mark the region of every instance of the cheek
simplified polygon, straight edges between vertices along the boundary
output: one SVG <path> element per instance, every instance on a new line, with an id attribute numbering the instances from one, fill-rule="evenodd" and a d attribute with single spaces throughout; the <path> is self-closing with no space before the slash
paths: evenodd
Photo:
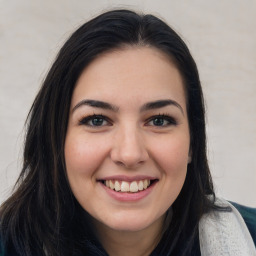
<path id="1" fill-rule="evenodd" d="M 162 170 L 168 175 L 175 177 L 183 174 L 186 173 L 188 161 L 189 149 L 189 139 L 185 137 L 186 138 L 182 137 L 183 138 L 175 138 L 163 141 L 156 146 L 154 151 L 155 157 Z"/>
<path id="2" fill-rule="evenodd" d="M 80 174 L 80 175 L 93 173 L 104 157 L 104 150 L 100 144 L 98 145 L 93 139 L 76 136 L 67 136 L 65 144 L 65 158 L 68 175 L 75 174 Z"/>
<path id="3" fill-rule="evenodd" d="M 169 208 L 177 198 L 184 184 L 187 172 L 188 157 L 189 149 L 189 139 L 183 138 L 177 138 L 167 141 L 163 142 L 161 146 L 157 147 L 155 153 L 155 157 L 161 169 L 164 182 L 162 189 L 163 201 Z"/>

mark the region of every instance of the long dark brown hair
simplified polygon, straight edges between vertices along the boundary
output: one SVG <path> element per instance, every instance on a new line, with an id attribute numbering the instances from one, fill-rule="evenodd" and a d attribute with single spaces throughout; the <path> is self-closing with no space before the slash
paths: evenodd
<path id="1" fill-rule="evenodd" d="M 209 194 L 214 199 L 213 185 L 207 162 L 206 149 L 204 102 L 197 67 L 186 45 L 177 33 L 161 20 L 151 15 L 138 14 L 128 10 L 114 10 L 102 14 L 83 25 L 73 33 L 61 49 L 46 78 L 31 108 L 27 121 L 27 130 L 25 142 L 23 167 L 16 185 L 16 189 L 12 196 L 3 203 L 0 210 L 2 244 L 6 252 L 13 250 L 21 256 L 38 255 L 61 256 L 70 255 L 106 255 L 106 253 L 94 236 L 85 212 L 78 203 L 71 192 L 66 175 L 64 148 L 71 98 L 76 82 L 84 68 L 96 58 L 104 53 L 126 45 L 150 46 L 158 49 L 171 58 L 179 70 L 183 78 L 186 94 L 188 115 L 191 138 L 192 161 L 189 165 L 185 182 L 180 194 L 172 206 L 173 214 L 172 220 L 162 237 L 162 239 L 153 254 L 158 255 L 179 255 L 179 249 L 182 244 L 182 254 L 188 255 L 197 236 L 199 220 L 204 213 L 214 208 L 214 200 L 209 200 Z"/>

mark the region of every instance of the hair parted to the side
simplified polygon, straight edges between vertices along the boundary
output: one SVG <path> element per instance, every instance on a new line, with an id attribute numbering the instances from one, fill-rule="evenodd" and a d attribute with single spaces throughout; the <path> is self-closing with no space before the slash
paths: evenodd
<path id="1" fill-rule="evenodd" d="M 204 107 L 204 102 L 197 67 L 187 47 L 181 38 L 167 25 L 159 19 L 151 15 L 145 15 L 126 10 L 113 10 L 105 13 L 84 24 L 74 32 L 61 49 L 44 82 L 33 104 L 27 120 L 27 131 L 24 152 L 24 164 L 18 181 L 16 190 L 11 197 L 4 202 L 0 210 L 2 243 L 7 251 L 12 246 L 22 256 L 37 255 L 63 256 L 68 255 L 106 255 L 94 236 L 86 217 L 86 214 L 74 197 L 69 187 L 65 169 L 64 146 L 72 93 L 79 76 L 86 66 L 103 53 L 125 46 L 154 47 L 170 57 L 177 66 L 183 77 L 187 100 L 187 108 L 190 128 L 192 160 L 188 167 L 185 183 L 180 194 L 172 206 L 173 212 L 173 218 L 162 239 L 155 250 L 156 255 L 180 255 L 177 249 L 184 237 L 188 241 L 182 246 L 184 255 L 188 253 L 196 236 L 199 220 L 202 214 L 214 208 L 214 200 L 209 200 L 208 194 L 214 196 L 213 186 L 207 162 Z"/>

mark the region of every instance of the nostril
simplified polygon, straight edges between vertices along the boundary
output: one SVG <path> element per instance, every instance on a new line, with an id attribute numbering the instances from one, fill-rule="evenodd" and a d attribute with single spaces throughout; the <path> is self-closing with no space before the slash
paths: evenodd
<path id="1" fill-rule="evenodd" d="M 133 134 L 136 132 L 128 134 L 131 136 L 127 135 L 121 138 L 115 139 L 116 143 L 115 144 L 111 150 L 110 155 L 112 161 L 116 164 L 120 166 L 123 166 L 127 168 L 133 168 L 144 163 L 148 158 L 148 153 L 145 146 L 144 142 L 140 141 L 142 140 Z"/>
<path id="2" fill-rule="evenodd" d="M 125 164 L 123 162 L 119 161 L 115 161 L 116 164 L 120 166 L 125 166 Z"/>
<path id="3" fill-rule="evenodd" d="M 136 168 L 144 163 L 145 161 L 128 160 L 127 160 L 127 159 L 122 161 L 118 160 L 113 160 L 115 164 L 119 166 L 127 169 L 131 169 Z"/>

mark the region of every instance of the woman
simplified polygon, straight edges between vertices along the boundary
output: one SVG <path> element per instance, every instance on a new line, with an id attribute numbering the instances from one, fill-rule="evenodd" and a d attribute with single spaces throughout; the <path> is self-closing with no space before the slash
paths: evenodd
<path id="1" fill-rule="evenodd" d="M 15 193 L 1 206 L 1 231 L 2 249 L 6 255 L 178 255 L 219 255 L 223 253 L 242 252 L 246 255 L 254 255 L 255 249 L 250 235 L 241 217 L 232 205 L 224 201 L 216 201 L 211 178 L 207 162 L 203 97 L 196 65 L 186 46 L 179 36 L 162 21 L 151 15 L 139 15 L 131 11 L 117 10 L 105 13 L 81 26 L 68 40 L 60 51 L 39 92 L 30 111 L 24 153 L 24 163 Z M 224 233 L 229 234 L 231 225 L 239 235 L 235 238 L 220 238 L 220 242 L 225 245 L 222 251 L 217 251 L 221 246 L 215 246 L 210 242 L 219 234 L 210 223 L 217 220 L 224 228 Z M 232 251 L 228 245 L 239 239 L 237 251 Z M 248 208 L 242 208 L 248 213 Z M 250 226 L 251 232 L 255 226 Z"/>

